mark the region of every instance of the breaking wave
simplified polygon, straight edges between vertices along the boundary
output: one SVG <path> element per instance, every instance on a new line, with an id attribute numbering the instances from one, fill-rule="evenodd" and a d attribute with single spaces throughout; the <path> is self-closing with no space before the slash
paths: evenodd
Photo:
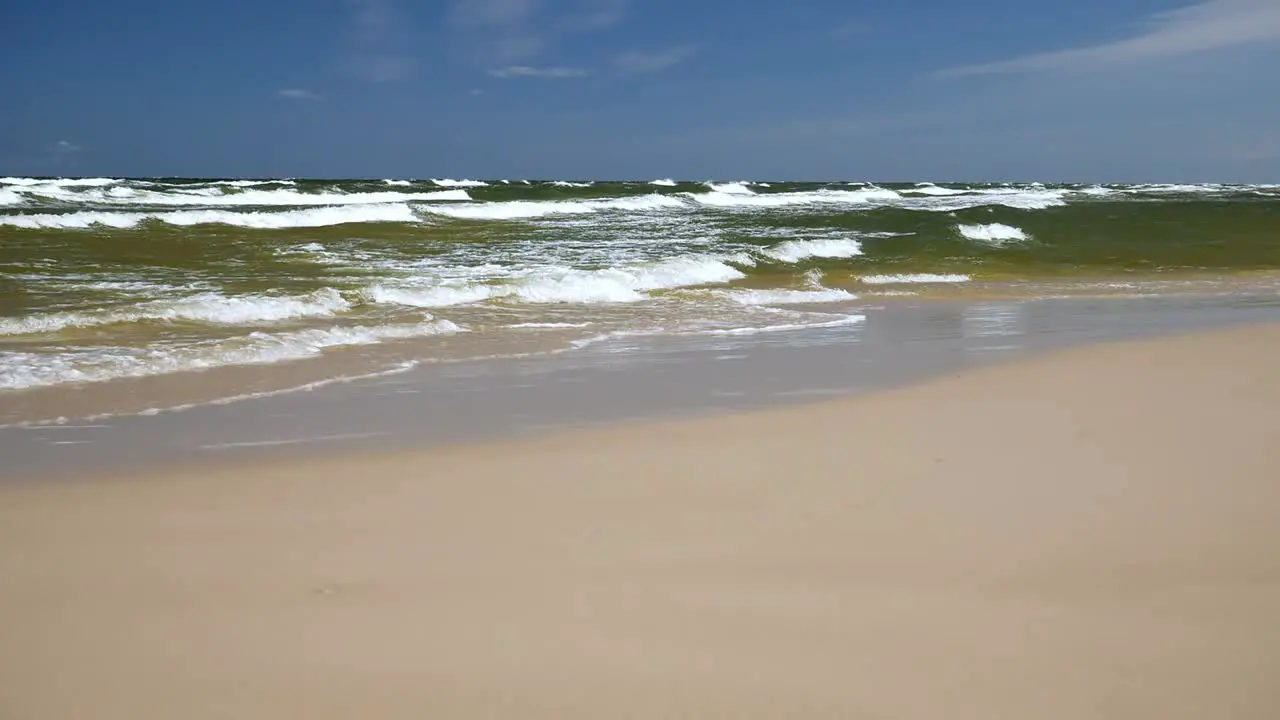
<path id="1" fill-rule="evenodd" d="M 469 205 L 438 205 L 422 206 L 422 210 L 428 213 L 461 219 L 480 220 L 507 220 L 530 219 L 559 215 L 576 215 L 612 211 L 649 211 L 663 209 L 685 208 L 685 204 L 678 199 L 666 195 L 650 194 L 640 196 L 624 197 L 596 200 L 582 200 L 508 201 Z"/>
<path id="2" fill-rule="evenodd" d="M 999 246 L 1009 242 L 1026 240 L 1028 236 L 1024 231 L 1016 227 L 999 223 L 994 223 L 983 225 L 968 225 L 962 224 L 957 226 L 959 233 L 965 238 L 995 246 Z"/>
<path id="3" fill-rule="evenodd" d="M 410 223 L 421 221 L 409 205 L 397 203 L 379 205 L 365 205 L 313 208 L 297 210 L 268 212 L 251 212 L 220 210 L 192 210 L 157 212 L 125 212 L 91 211 L 13 215 L 0 215 L 0 225 L 30 229 L 85 229 L 101 226 L 123 229 L 132 228 L 150 220 L 176 226 L 219 224 L 258 229 L 276 229 L 318 227 L 355 223 Z"/>
<path id="4" fill-rule="evenodd" d="M 373 326 L 356 326 L 309 329 L 280 333 L 255 332 L 232 339 L 211 341 L 179 347 L 128 348 L 124 347 L 100 348 L 73 351 L 0 353 L 0 390 L 16 390 L 75 383 L 90 383 L 233 366 L 270 364 L 316 357 L 331 348 L 377 344 L 395 340 L 453 334 L 467 330 L 449 321 L 429 318 L 420 323 Z"/>
<path id="5" fill-rule="evenodd" d="M 217 207 L 226 206 L 329 206 L 415 202 L 456 202 L 472 200 L 465 190 L 449 190 L 415 193 L 392 191 L 348 193 L 342 192 L 304 192 L 294 189 L 226 191 L 218 186 L 172 188 L 164 191 L 121 186 L 81 191 L 68 191 L 62 184 L 22 186 L 20 191 L 30 196 L 72 203 L 98 205 L 183 206 Z"/>
<path id="6" fill-rule="evenodd" d="M 789 240 L 762 251 L 763 255 L 785 263 L 795 263 L 808 258 L 848 258 L 863 254 L 862 245 L 858 240 L 850 238 L 833 238 L 831 239 Z"/>
<path id="7" fill-rule="evenodd" d="M 333 288 L 324 288 L 299 296 L 262 295 L 227 296 L 213 291 L 171 300 L 155 300 L 125 308 L 92 312 L 62 312 L 33 315 L 21 318 L 0 318 L 0 336 L 59 332 L 71 328 L 81 328 L 146 321 L 161 322 L 187 321 L 224 325 L 248 325 L 292 319 L 331 316 L 350 309 L 352 305 Z"/>
<path id="8" fill-rule="evenodd" d="M 502 282 L 482 283 L 460 281 L 437 283 L 422 286 L 377 284 L 366 290 L 367 298 L 374 303 L 391 303 L 415 307 L 432 308 L 475 303 L 487 300 L 509 298 L 528 303 L 624 303 L 644 300 L 647 292 L 731 281 L 745 277 L 741 271 L 716 258 L 688 256 L 653 262 L 593 270 L 549 266 L 527 269 Z"/>
<path id="9" fill-rule="evenodd" d="M 961 283 L 970 281 L 971 277 L 963 274 L 945 274 L 912 273 L 908 274 L 890 274 L 859 276 L 858 280 L 862 283 L 871 285 L 902 284 Z"/>

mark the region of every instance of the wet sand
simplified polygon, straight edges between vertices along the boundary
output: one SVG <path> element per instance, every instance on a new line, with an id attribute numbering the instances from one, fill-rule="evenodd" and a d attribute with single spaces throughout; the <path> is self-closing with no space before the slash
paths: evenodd
<path id="1" fill-rule="evenodd" d="M 407 452 L 248 463 L 0 486 L 0 714 L 4 718 L 472 717 L 1193 718 L 1271 718 L 1280 712 L 1280 524 L 1280 446 L 1273 438 L 1280 415 L 1280 326 L 1255 327 L 1074 349 L 1004 365 L 964 370 L 907 388 L 807 406 L 589 429 Z"/>

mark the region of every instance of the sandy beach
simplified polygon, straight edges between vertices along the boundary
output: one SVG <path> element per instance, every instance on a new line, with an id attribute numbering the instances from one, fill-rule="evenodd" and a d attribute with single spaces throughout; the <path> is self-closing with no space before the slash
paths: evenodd
<path id="1" fill-rule="evenodd" d="M 1280 711 L 1280 446 L 1273 437 L 1280 415 L 1280 326 L 1253 326 L 1209 333 L 1093 346 L 957 373 L 904 389 L 798 407 L 562 432 L 398 454 L 365 454 L 172 468 L 112 477 L 0 484 L 0 717 L 14 720 L 65 718 L 594 718 L 623 717 L 1040 718 L 1274 718 Z"/>

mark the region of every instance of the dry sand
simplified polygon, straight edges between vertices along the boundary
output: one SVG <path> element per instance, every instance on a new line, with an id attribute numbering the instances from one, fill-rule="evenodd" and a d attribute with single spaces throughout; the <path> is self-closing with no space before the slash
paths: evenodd
<path id="1" fill-rule="evenodd" d="M 0 487 L 0 717 L 8 720 L 78 718 L 604 718 L 629 717 L 1036 718 L 1276 718 L 1280 710 L 1280 327 L 1256 327 L 1204 335 L 1095 347 L 972 372 L 900 391 L 786 410 L 594 430 L 392 457 L 353 457 Z"/>

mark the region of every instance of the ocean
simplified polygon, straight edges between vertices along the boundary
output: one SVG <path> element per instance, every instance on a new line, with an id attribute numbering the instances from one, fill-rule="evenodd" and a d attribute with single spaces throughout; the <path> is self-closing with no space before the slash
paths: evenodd
<path id="1" fill-rule="evenodd" d="M 211 402 L 398 372 L 427 363 L 570 353 L 626 336 L 803 336 L 805 332 L 859 324 L 868 307 L 952 298 L 1156 297 L 1165 295 L 1266 294 L 1280 292 L 1280 185 L 1105 185 L 630 181 L 189 179 L 17 178 L 0 178 L 0 424 Z"/>

